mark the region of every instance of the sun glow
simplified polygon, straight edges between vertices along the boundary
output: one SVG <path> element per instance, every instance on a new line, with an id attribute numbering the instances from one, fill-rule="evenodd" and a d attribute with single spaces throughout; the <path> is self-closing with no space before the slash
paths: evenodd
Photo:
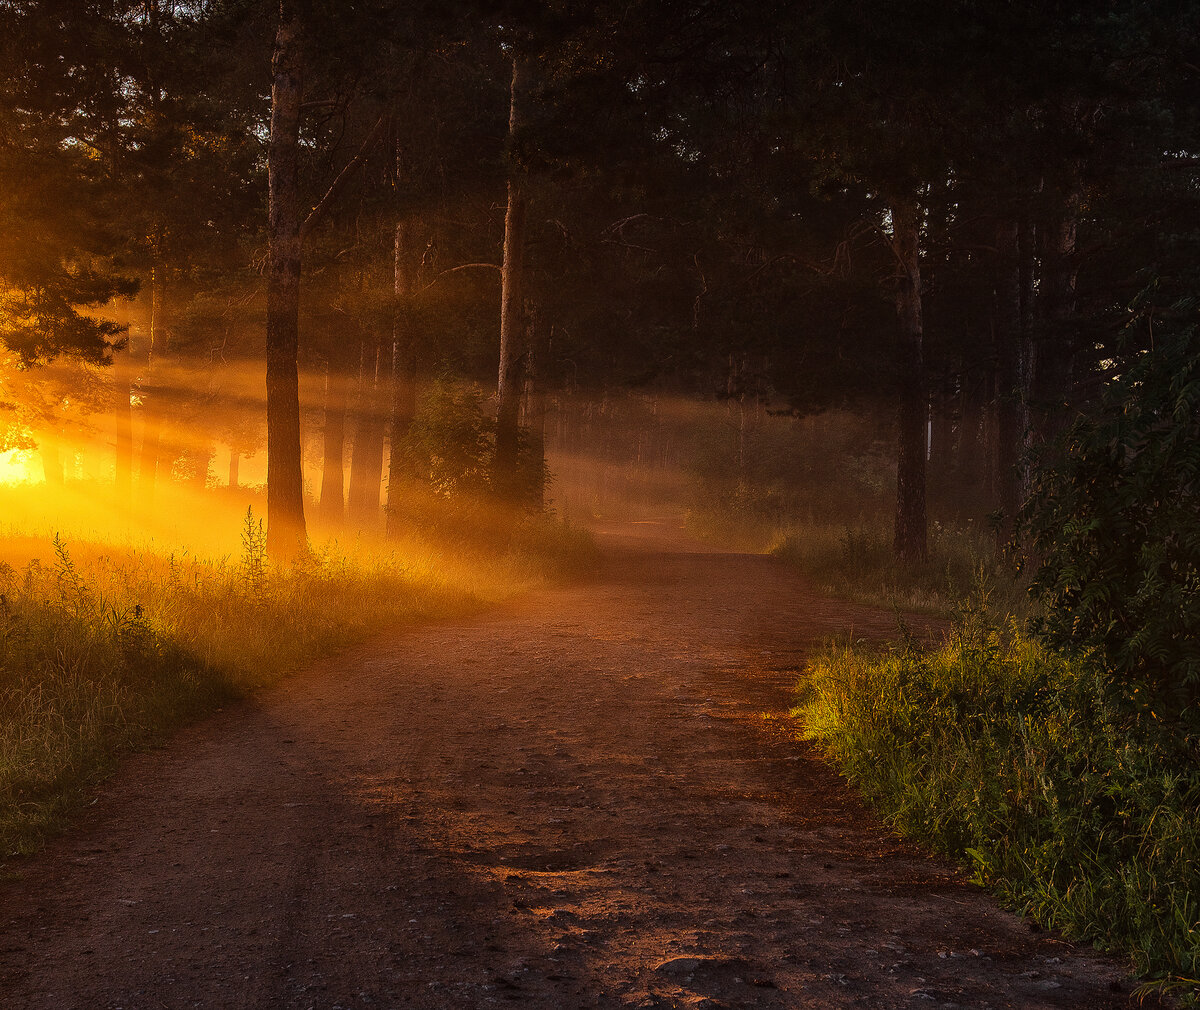
<path id="1" fill-rule="evenodd" d="M 32 458 L 34 454 L 28 450 L 20 449 L 12 449 L 0 454 L 0 485 L 7 486 L 13 486 L 36 483 L 42 480 L 41 475 L 35 472 L 39 469 Z"/>

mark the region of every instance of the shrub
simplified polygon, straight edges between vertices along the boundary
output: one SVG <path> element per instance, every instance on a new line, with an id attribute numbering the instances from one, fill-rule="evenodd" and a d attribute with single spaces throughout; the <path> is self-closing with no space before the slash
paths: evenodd
<path id="1" fill-rule="evenodd" d="M 471 510 L 492 493 L 492 469 L 495 450 L 495 420 L 485 409 L 484 395 L 477 385 L 441 378 L 433 383 L 423 397 L 403 443 L 403 455 L 408 467 L 408 477 L 441 502 L 442 511 Z M 519 502 L 541 502 L 551 476 L 540 452 L 535 453 L 526 431 L 519 433 L 516 493 Z"/>
<path id="2" fill-rule="evenodd" d="M 482 496 L 489 488 L 490 463 L 494 452 L 494 421 L 484 413 L 481 392 L 473 385 L 438 379 L 425 393 L 404 441 L 404 456 L 415 480 L 425 483 L 436 496 L 446 499 L 468 496 Z"/>
<path id="3" fill-rule="evenodd" d="M 1131 356 L 1125 371 L 1106 387 L 1098 409 L 1069 428 L 1052 462 L 1039 471 L 1021 522 L 1035 563 L 1031 587 L 1045 609 L 1037 631 L 1052 646 L 1069 651 L 1119 680 L 1131 697 L 1148 689 L 1158 710 L 1199 722 L 1200 682 L 1200 338 L 1193 327 L 1168 339 L 1160 335 L 1155 350 Z"/>
<path id="4" fill-rule="evenodd" d="M 1028 613 L 1028 600 L 1022 584 L 1015 579 L 1011 566 L 996 557 L 992 536 L 977 523 L 948 524 L 935 521 L 929 525 L 929 553 L 926 560 L 917 564 L 900 562 L 894 553 L 892 528 L 882 526 L 856 528 L 813 525 L 794 525 L 772 547 L 770 552 L 814 578 L 822 591 L 866 603 L 948 614 L 971 592 L 986 592 L 991 607 L 1001 615 Z"/>

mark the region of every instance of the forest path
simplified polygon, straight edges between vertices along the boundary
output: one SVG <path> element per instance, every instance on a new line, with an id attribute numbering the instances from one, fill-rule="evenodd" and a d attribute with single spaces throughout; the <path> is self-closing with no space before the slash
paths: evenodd
<path id="1" fill-rule="evenodd" d="M 599 530 L 606 554 L 598 576 L 485 615 L 404 630 L 329 661 L 182 734 L 168 748 L 128 760 L 80 825 L 0 887 L 0 1006 L 18 1008 L 316 1008 L 517 1006 L 561 1010 L 589 1007 L 1108 1007 L 1128 1002 L 1108 988 L 1120 974 L 1110 963 L 1044 934 L 1035 935 L 941 863 L 922 857 L 888 835 L 830 769 L 763 712 L 785 712 L 805 653 L 832 634 L 889 635 L 892 615 L 815 596 L 793 572 L 763 556 L 705 553 L 660 522 Z"/>

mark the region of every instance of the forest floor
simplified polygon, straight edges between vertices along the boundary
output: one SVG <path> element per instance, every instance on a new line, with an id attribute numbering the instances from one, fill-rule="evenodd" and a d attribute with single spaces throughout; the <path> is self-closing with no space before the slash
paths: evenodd
<path id="1" fill-rule="evenodd" d="M 892 614 L 819 597 L 788 567 L 767 557 L 713 553 L 662 521 L 597 529 L 605 555 L 596 576 L 474 616 L 398 631 L 317 666 L 182 733 L 166 748 L 129 758 L 76 826 L 0 884 L 0 1006 L 26 1010 L 203 1008 L 524 1007 L 564 1010 L 588 1007 L 1113 1007 L 1130 1005 L 1120 966 L 1010 916 L 954 869 L 893 838 L 795 732 L 786 715 L 806 654 L 831 636 L 888 637 L 896 632 Z"/>

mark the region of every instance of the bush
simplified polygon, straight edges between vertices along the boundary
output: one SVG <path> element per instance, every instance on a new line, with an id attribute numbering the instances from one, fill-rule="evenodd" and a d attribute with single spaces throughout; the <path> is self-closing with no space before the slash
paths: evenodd
<path id="1" fill-rule="evenodd" d="M 1168 339 L 1160 335 L 1156 349 L 1133 356 L 1122 374 L 1106 388 L 1097 412 L 1076 422 L 1067 432 L 1053 460 L 1039 471 L 1021 522 L 1035 563 L 1031 587 L 1046 611 L 1037 629 L 1048 644 L 1068 651 L 1120 680 L 1130 697 L 1149 692 L 1159 712 L 1200 724 L 1200 489 L 1200 337 L 1191 329 Z"/>
<path id="2" fill-rule="evenodd" d="M 445 499 L 484 496 L 490 488 L 490 469 L 494 448 L 494 422 L 483 410 L 482 393 L 473 385 L 441 379 L 431 385 L 423 397 L 404 441 L 404 456 L 414 479 L 427 485 L 435 496 Z"/>
<path id="3" fill-rule="evenodd" d="M 946 614 L 950 614 L 970 592 L 985 591 L 996 613 L 1026 615 L 1029 605 L 1023 586 L 1015 579 L 1011 567 L 996 557 L 992 536 L 979 524 L 933 522 L 929 525 L 929 552 L 926 560 L 917 564 L 898 561 L 893 545 L 893 530 L 882 527 L 793 526 L 773 546 L 770 552 L 814 578 L 823 592 L 866 603 Z"/>
<path id="4" fill-rule="evenodd" d="M 493 495 L 492 473 L 495 450 L 495 420 L 485 409 L 485 397 L 477 385 L 443 378 L 434 382 L 423 397 L 403 443 L 403 455 L 408 467 L 407 477 L 441 503 L 441 511 L 453 522 L 458 512 L 474 512 L 483 500 Z M 518 437 L 517 501 L 540 503 L 550 479 L 548 470 L 540 452 L 535 453 L 526 432 L 522 431 Z"/>

